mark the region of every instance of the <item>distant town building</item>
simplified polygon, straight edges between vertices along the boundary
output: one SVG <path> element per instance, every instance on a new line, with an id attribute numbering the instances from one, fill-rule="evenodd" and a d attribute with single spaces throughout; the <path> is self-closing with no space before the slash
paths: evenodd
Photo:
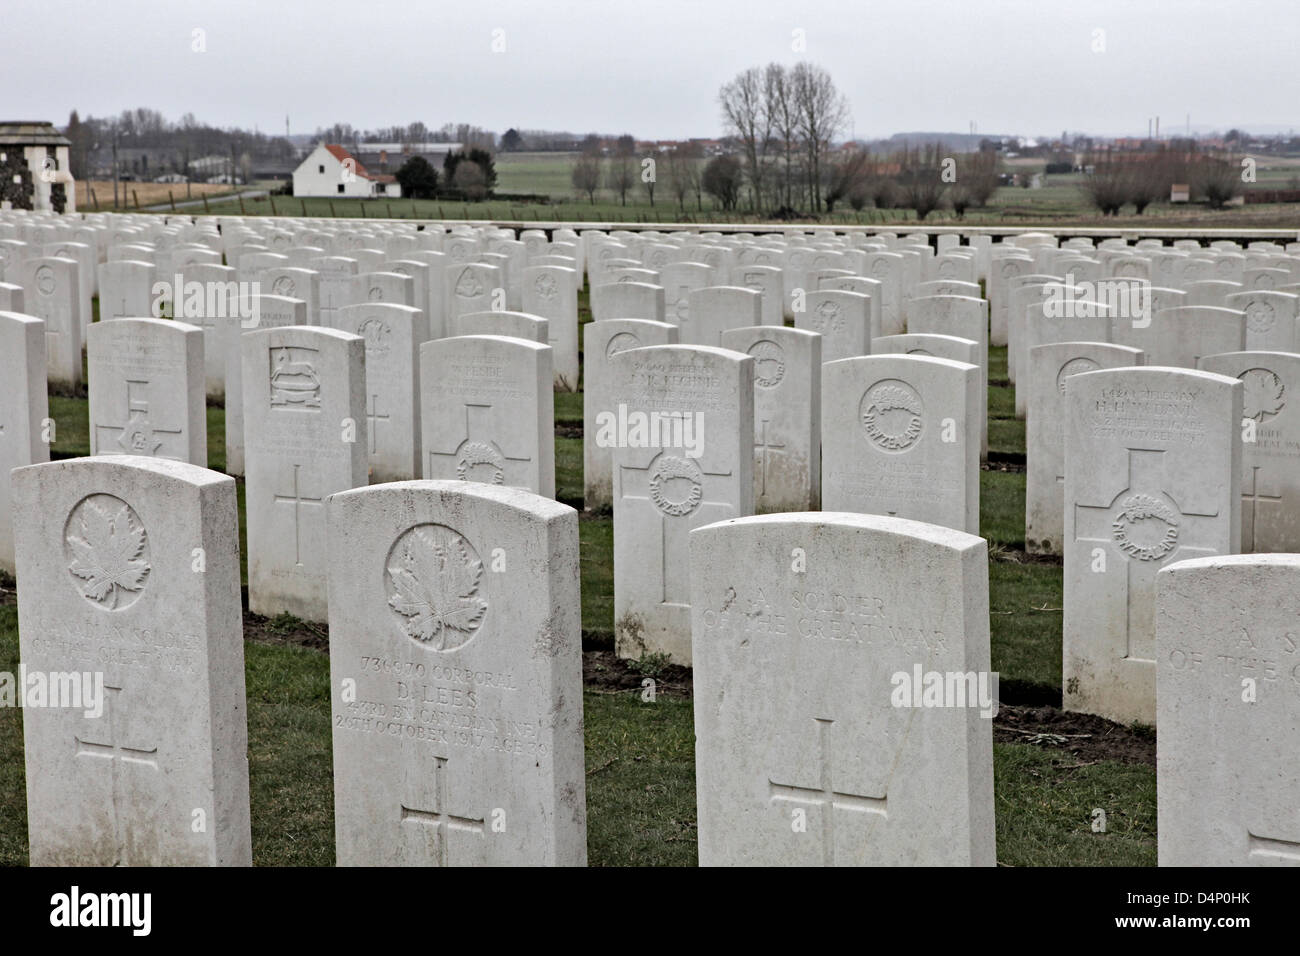
<path id="1" fill-rule="evenodd" d="M 372 172 L 345 147 L 335 144 L 321 144 L 311 151 L 293 174 L 294 196 L 301 197 L 401 198 L 401 189 L 394 175 L 381 172 Z"/>
<path id="2" fill-rule="evenodd" d="M 76 211 L 75 183 L 69 170 L 69 155 L 70 141 L 56 130 L 52 123 L 39 121 L 0 122 L 0 208 L 71 213 Z"/>

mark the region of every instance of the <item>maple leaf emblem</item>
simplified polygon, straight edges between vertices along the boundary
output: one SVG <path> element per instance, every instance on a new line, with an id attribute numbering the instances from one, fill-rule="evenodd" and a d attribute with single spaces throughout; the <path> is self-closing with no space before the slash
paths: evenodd
<path id="1" fill-rule="evenodd" d="M 424 525 L 409 530 L 387 569 L 394 589 L 388 600 L 389 606 L 405 619 L 403 625 L 408 636 L 437 650 L 452 650 L 465 644 L 477 630 L 489 605 L 477 594 L 483 570 L 481 562 L 465 539 L 449 529 L 434 525 Z"/>
<path id="2" fill-rule="evenodd" d="M 81 592 L 87 598 L 110 609 L 118 607 L 122 592 L 140 592 L 150 571 L 150 564 L 141 558 L 146 540 L 144 528 L 124 502 L 116 509 L 92 500 L 84 503 L 77 526 L 81 534 L 69 533 L 67 543 L 73 555 L 69 568 L 71 573 L 82 581 Z"/>

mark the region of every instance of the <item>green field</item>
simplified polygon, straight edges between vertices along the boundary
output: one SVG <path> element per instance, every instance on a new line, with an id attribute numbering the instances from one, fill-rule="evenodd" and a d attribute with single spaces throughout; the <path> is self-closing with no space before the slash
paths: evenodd
<path id="1" fill-rule="evenodd" d="M 280 215 L 320 217 L 425 219 L 511 222 L 712 223 L 756 223 L 769 221 L 746 210 L 723 212 L 710 197 L 689 197 L 683 208 L 662 184 L 652 206 L 639 182 L 624 205 L 606 189 L 599 190 L 594 204 L 575 194 L 570 177 L 575 153 L 500 153 L 496 158 L 499 194 L 549 196 L 549 202 L 515 202 L 491 199 L 477 203 L 399 200 L 343 200 L 279 197 L 209 203 L 206 211 L 217 214 Z M 1300 229 L 1300 204 L 1260 204 L 1213 211 L 1202 205 L 1155 203 L 1141 216 L 1102 217 L 1090 207 L 1081 188 L 1082 174 L 1045 175 L 1042 188 L 1000 187 L 985 208 L 969 210 L 963 219 L 943 208 L 929 215 L 924 224 L 1019 227 L 1103 227 L 1226 228 L 1245 227 Z M 832 214 L 780 224 L 785 226 L 917 224 L 912 210 L 867 208 L 857 213 L 843 204 Z M 1285 189 L 1300 175 L 1300 159 L 1260 158 L 1256 182 L 1247 189 Z M 1038 171 L 1044 166 L 1040 161 L 1013 161 L 1008 169 Z M 204 210 L 197 207 L 186 211 L 196 214 Z"/>
<path id="2" fill-rule="evenodd" d="M 637 681 L 631 691 L 610 690 L 595 677 L 617 666 L 608 655 L 613 633 L 612 519 L 583 515 L 579 525 L 583 631 L 589 680 L 584 694 L 589 856 L 592 865 L 690 865 L 696 861 L 692 701 L 667 690 L 652 702 L 642 701 Z M 258 865 L 330 865 L 334 861 L 328 656 L 319 648 L 322 629 L 282 617 L 271 621 L 247 615 L 246 664 L 254 859 Z M 998 857 L 1002 865 L 1155 865 L 1155 777 L 1153 765 L 1106 756 L 1084 761 L 1051 735 L 1005 732 L 994 748 Z M 1000 673 L 1004 698 L 1059 699 L 1061 664 L 1061 566 L 1027 561 L 1023 552 L 1024 474 L 990 469 L 981 474 L 981 531 L 990 541 L 991 666 Z M 26 864 L 26 821 L 20 709 L 0 709 L 0 865 Z M 88 454 L 87 401 L 79 398 L 51 398 L 50 413 L 57 423 L 56 457 Z M 994 456 L 1024 456 L 1023 424 L 1012 419 L 1009 389 L 995 385 L 990 389 L 990 446 Z M 557 437 L 557 498 L 580 508 L 582 487 L 580 438 Z M 0 582 L 0 670 L 17 672 L 17 617 L 11 581 Z M 223 466 L 223 409 L 208 409 L 210 465 Z M 556 423 L 569 427 L 582 422 L 581 394 L 560 394 L 555 403 Z M 1104 833 L 1091 832 L 1093 808 L 1105 809 L 1110 824 Z M 996 382 L 1005 366 L 1005 349 L 993 348 L 989 361 Z M 579 299 L 582 320 L 589 321 L 585 289 Z M 245 547 L 240 480 L 241 552 Z"/>

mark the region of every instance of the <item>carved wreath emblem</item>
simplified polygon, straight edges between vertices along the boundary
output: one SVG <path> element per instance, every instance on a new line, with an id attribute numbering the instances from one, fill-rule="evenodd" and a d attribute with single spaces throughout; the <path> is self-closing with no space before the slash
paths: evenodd
<path id="1" fill-rule="evenodd" d="M 1089 358 L 1081 356 L 1068 360 L 1059 370 L 1057 381 L 1059 391 L 1064 395 L 1065 389 L 1065 379 L 1072 375 L 1100 369 L 1100 364 Z"/>
<path id="2" fill-rule="evenodd" d="M 882 450 L 889 452 L 901 452 L 913 446 L 923 430 L 923 408 L 920 397 L 912 387 L 899 380 L 889 380 L 878 383 L 866 392 L 860 404 L 861 421 L 870 442 Z"/>
<path id="3" fill-rule="evenodd" d="M 459 479 L 499 485 L 504 483 L 504 458 L 498 450 L 488 443 L 477 441 L 467 441 L 461 448 L 457 459 L 456 472 Z M 478 477 L 485 468 L 487 472 L 487 477 Z"/>
<path id="4" fill-rule="evenodd" d="M 555 279 L 552 275 L 544 273 L 538 276 L 535 282 L 535 292 L 541 298 L 549 301 L 555 299 L 557 295 L 557 284 Z"/>
<path id="5" fill-rule="evenodd" d="M 53 269 L 48 266 L 42 266 L 37 269 L 35 277 L 35 284 L 39 293 L 44 296 L 49 296 L 53 294 L 56 286 L 56 281 Z"/>
<path id="6" fill-rule="evenodd" d="M 773 388 L 782 381 L 786 367 L 784 359 L 784 352 L 778 343 L 766 339 L 755 342 L 747 351 L 755 360 L 755 372 L 754 379 L 755 385 L 764 388 Z"/>
<path id="7" fill-rule="evenodd" d="M 1112 536 L 1120 550 L 1140 561 L 1159 561 L 1173 551 L 1177 544 L 1178 532 L 1178 515 L 1167 505 L 1153 496 L 1144 494 L 1134 494 L 1124 500 L 1112 522 Z"/>
<path id="8" fill-rule="evenodd" d="M 400 617 L 404 632 L 415 641 L 439 651 L 450 651 L 465 645 L 478 631 L 489 604 L 478 594 L 483 568 L 476 551 L 464 537 L 447 527 L 435 523 L 412 527 L 396 540 L 386 562 L 386 581 L 389 607 Z"/>
<path id="9" fill-rule="evenodd" d="M 661 456 L 656 462 L 649 480 L 649 494 L 657 509 L 666 515 L 676 517 L 688 515 L 696 509 L 702 497 L 702 482 L 703 476 L 699 467 L 689 459 L 677 456 Z"/>
<path id="10" fill-rule="evenodd" d="M 454 291 L 456 296 L 462 298 L 473 298 L 483 294 L 484 288 L 473 269 L 465 267 L 458 278 Z"/>
<path id="11" fill-rule="evenodd" d="M 293 297 L 296 290 L 296 284 L 292 277 L 285 275 L 281 275 L 275 279 L 272 285 L 272 293 L 279 296 Z"/>
<path id="12" fill-rule="evenodd" d="M 125 609 L 136 601 L 143 589 L 151 569 L 148 554 L 147 534 L 137 514 L 121 499 L 105 494 L 95 494 L 84 499 L 70 512 L 65 528 L 65 555 L 70 559 L 68 567 L 81 594 L 91 603 L 105 610 Z"/>
<path id="13" fill-rule="evenodd" d="M 1258 333 L 1266 333 L 1274 327 L 1276 320 L 1276 314 L 1272 305 L 1267 302 L 1259 300 L 1253 300 L 1246 309 L 1246 322 L 1248 330 Z"/>
<path id="14" fill-rule="evenodd" d="M 606 357 L 609 358 L 618 353 L 625 350 L 640 347 L 641 343 L 638 337 L 632 333 L 628 332 L 619 332 L 610 338 L 606 347 Z"/>

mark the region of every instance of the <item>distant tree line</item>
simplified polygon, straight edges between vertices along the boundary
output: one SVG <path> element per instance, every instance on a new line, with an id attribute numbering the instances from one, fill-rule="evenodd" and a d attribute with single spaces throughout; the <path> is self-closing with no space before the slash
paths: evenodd
<path id="1" fill-rule="evenodd" d="M 402 189 L 403 197 L 418 199 L 451 198 L 478 201 L 491 197 L 497 184 L 497 175 L 494 156 L 488 149 L 477 147 L 469 149 L 451 152 L 444 157 L 442 175 L 423 155 L 410 156 L 394 175 Z"/>
<path id="2" fill-rule="evenodd" d="M 1230 155 L 1218 155 L 1200 150 L 1194 143 L 1187 142 L 1177 145 L 1161 145 L 1149 150 L 1126 152 L 1096 150 L 1085 154 L 1083 191 L 1089 200 L 1103 215 L 1118 215 L 1127 204 L 1133 206 L 1136 215 L 1141 215 L 1151 203 L 1169 201 L 1173 184 L 1182 184 L 1188 187 L 1190 201 L 1204 202 L 1214 209 L 1221 209 L 1243 191 L 1243 167 L 1240 159 Z"/>

